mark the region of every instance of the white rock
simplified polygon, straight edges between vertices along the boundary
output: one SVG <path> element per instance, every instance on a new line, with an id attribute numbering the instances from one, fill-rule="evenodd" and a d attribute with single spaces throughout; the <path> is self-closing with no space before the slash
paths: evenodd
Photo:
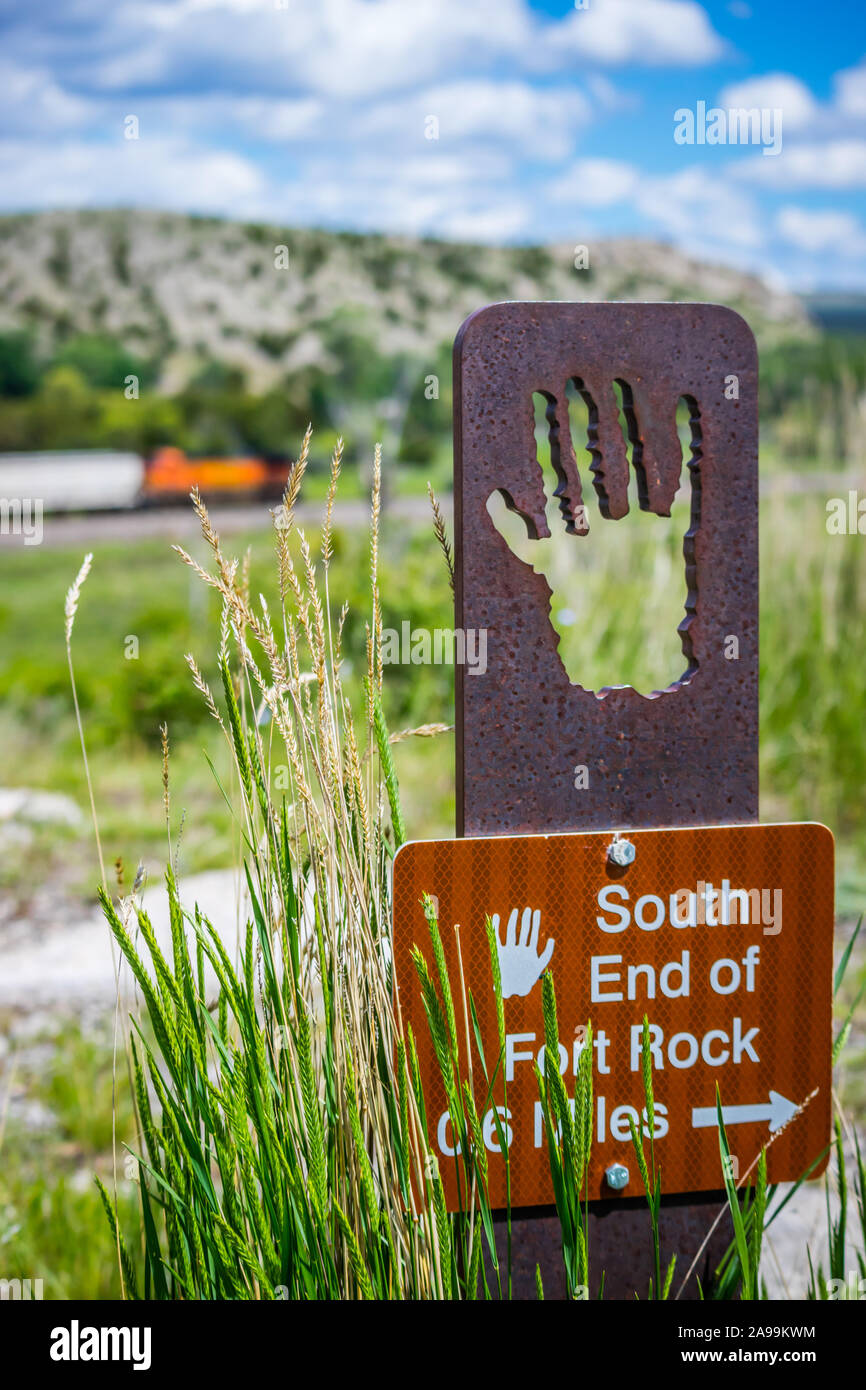
<path id="1" fill-rule="evenodd" d="M 110 1005 L 116 996 L 115 959 L 120 962 L 120 953 L 101 910 L 94 909 L 89 915 L 33 937 L 11 941 L 5 950 L 0 947 L 0 1004 L 29 1012 L 63 1003 L 77 1007 L 91 1004 Z M 180 880 L 181 903 L 190 910 L 197 903 L 219 934 L 230 956 L 234 958 L 239 922 L 243 930 L 249 910 L 246 891 L 234 870 L 208 872 Z M 151 920 L 162 950 L 171 958 L 171 941 L 167 892 L 161 879 L 146 888 L 142 903 Z M 131 975 L 124 963 L 120 972 L 120 995 L 129 1001 L 135 989 Z M 209 988 L 216 986 L 209 967 L 206 976 Z M 137 924 L 133 921 L 131 934 L 136 940 Z"/>
<path id="2" fill-rule="evenodd" d="M 64 824 L 74 828 L 82 823 L 82 814 L 76 803 L 69 797 L 61 793 L 25 788 L 0 788 L 0 822 L 16 820 L 34 823 Z"/>
<path id="3" fill-rule="evenodd" d="M 6 853 L 26 849 L 33 843 L 35 836 L 31 827 L 14 821 L 0 823 L 0 852 Z"/>

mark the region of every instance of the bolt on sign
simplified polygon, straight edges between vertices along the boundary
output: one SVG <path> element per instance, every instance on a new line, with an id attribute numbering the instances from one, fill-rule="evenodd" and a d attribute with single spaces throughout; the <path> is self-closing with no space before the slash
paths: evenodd
<path id="1" fill-rule="evenodd" d="M 622 838 L 603 832 L 412 842 L 401 848 L 394 863 L 394 959 L 402 1018 L 415 1032 L 426 1101 L 428 1133 L 452 1210 L 459 1205 L 453 1162 L 455 1141 L 411 953 L 417 943 L 433 966 L 421 897 L 433 895 L 452 986 L 459 1001 L 460 972 L 473 999 L 488 1073 L 499 1067 L 491 1097 L 483 1094 L 477 1043 L 469 1027 L 476 1101 L 488 1158 L 492 1203 L 506 1205 L 506 1173 L 500 1138 L 508 1143 L 513 1207 L 549 1206 L 553 1201 L 542 1109 L 534 1067 L 545 1068 L 541 975 L 553 971 L 560 1036 L 558 1066 L 570 1097 L 591 1020 L 593 1057 L 593 1141 L 587 1191 L 590 1200 L 642 1195 L 628 1118 L 650 1139 L 642 1076 L 643 1018 L 648 1017 L 654 1094 L 654 1146 L 664 1194 L 717 1191 L 723 1182 L 716 1102 L 718 1088 L 735 1177 L 743 1177 L 765 1145 L 770 1182 L 797 1180 L 825 1150 L 831 1123 L 831 1023 L 834 856 L 832 834 L 819 824 L 779 824 L 628 831 Z M 487 928 L 488 916 L 495 932 L 505 1015 L 505 1047 L 500 1046 Z M 462 1073 L 468 1072 L 467 1039 L 461 1029 Z"/>

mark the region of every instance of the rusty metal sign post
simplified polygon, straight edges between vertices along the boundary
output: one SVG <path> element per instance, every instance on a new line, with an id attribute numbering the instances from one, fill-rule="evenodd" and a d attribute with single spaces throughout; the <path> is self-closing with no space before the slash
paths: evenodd
<path id="1" fill-rule="evenodd" d="M 457 336 L 454 355 L 456 627 L 488 630 L 488 675 L 469 679 L 458 666 L 456 696 L 457 833 L 470 835 L 577 829 L 708 824 L 758 819 L 758 737 L 757 352 L 752 333 L 740 317 L 716 306 L 517 303 L 490 306 L 469 317 Z M 685 657 L 695 676 L 652 702 L 625 688 L 601 698 L 569 683 L 549 616 L 551 595 L 544 578 L 517 564 L 487 514 L 487 499 L 498 488 L 539 537 L 547 532 L 541 471 L 535 455 L 533 392 L 547 392 L 557 420 L 551 459 L 558 474 L 562 517 L 579 533 L 587 509 L 565 414 L 568 380 L 576 378 L 588 398 L 592 474 L 603 525 L 627 512 L 628 462 L 614 390 L 616 380 L 630 387 L 646 507 L 662 515 L 669 511 L 682 473 L 682 452 L 676 428 L 676 403 L 686 394 L 697 404 L 695 497 L 701 518 L 687 555 L 690 608 Z M 612 1276 L 611 1294 L 645 1249 L 645 1213 L 638 1211 L 596 1223 L 595 1247 Z M 707 1225 L 705 1210 L 666 1216 L 672 1243 L 692 1245 Z M 723 638 L 740 633 L 740 659 L 726 662 Z M 739 379 L 738 401 L 725 400 L 724 381 L 733 372 Z M 574 767 L 589 766 L 589 786 L 576 791 Z M 531 1251 L 541 1231 L 518 1231 Z M 545 1244 L 555 1246 L 554 1223 L 550 1223 Z"/>
<path id="2" fill-rule="evenodd" d="M 454 352 L 456 628 L 486 630 L 488 671 L 482 679 L 457 668 L 457 832 L 466 835 L 602 828 L 754 822 L 758 812 L 758 590 L 757 357 L 753 335 L 741 317 L 713 305 L 510 303 L 484 308 L 465 321 Z M 580 545 L 592 546 L 594 526 L 611 525 L 628 511 L 629 466 L 614 384 L 627 402 L 642 509 L 667 517 L 684 472 L 676 421 L 677 402 L 685 396 L 692 415 L 691 520 L 684 546 L 688 595 L 682 626 L 685 674 L 670 688 L 651 700 L 624 686 L 599 695 L 569 682 L 550 620 L 551 592 L 544 578 L 516 560 L 486 511 L 495 490 L 524 518 L 531 537 L 548 535 L 543 479 L 536 455 L 532 393 L 546 395 L 561 517 Z M 567 412 L 567 382 L 573 381 L 588 404 L 592 479 L 598 507 L 584 495 L 572 447 Z M 589 767 L 589 786 L 575 790 L 575 766 Z M 738 639 L 738 660 L 726 659 L 726 640 Z M 727 399 L 724 386 L 731 375 L 737 378 L 736 397 Z"/>
<path id="3" fill-rule="evenodd" d="M 716 1015 L 731 978 L 715 962 L 726 959 L 754 979 L 763 960 L 764 1012 L 784 1006 L 785 978 L 814 978 L 815 1047 L 814 1066 L 794 1075 L 778 1063 L 794 1090 L 829 1072 L 829 1041 L 818 1043 L 829 1011 L 832 925 L 832 840 L 820 827 L 786 827 L 819 859 L 817 949 L 807 949 L 804 917 L 793 909 L 779 938 L 752 923 L 733 950 L 730 926 L 708 946 L 699 929 L 631 927 L 643 951 L 598 948 L 599 922 L 620 920 L 600 909 L 597 893 L 610 887 L 609 908 L 646 895 L 663 904 L 702 882 L 742 889 L 783 890 L 792 902 L 802 901 L 789 841 L 755 839 L 775 829 L 758 827 L 758 620 L 757 355 L 753 336 L 742 318 L 719 305 L 508 303 L 482 308 L 460 328 L 454 351 L 456 627 L 487 634 L 485 673 L 457 668 L 457 835 L 472 838 L 429 856 L 423 845 L 405 846 L 395 862 L 395 962 L 405 1011 L 409 976 L 400 963 L 407 939 L 420 940 L 418 888 L 439 895 L 444 914 L 498 911 L 503 946 L 533 946 L 541 963 L 550 927 L 557 987 L 572 974 L 568 1006 L 602 1030 L 608 995 L 630 991 L 628 965 L 644 966 L 656 992 L 651 1004 L 629 1003 L 636 1020 L 663 1007 L 662 1028 L 694 1038 L 704 1070 L 697 1086 L 680 1086 L 683 1040 L 663 1076 L 676 1078 L 680 1158 L 669 1147 L 661 1237 L 684 1271 L 697 1251 L 721 1203 L 721 1166 L 712 1167 L 709 1150 L 718 1143 L 707 1082 L 716 1058 L 744 1047 L 746 1007 L 731 1010 L 726 1028 Z M 626 686 L 593 692 L 570 680 L 559 654 L 546 578 L 515 558 L 487 511 L 497 491 L 535 539 L 549 535 L 542 472 L 536 452 L 533 395 L 544 396 L 560 519 L 576 545 L 592 547 L 595 528 L 613 525 L 628 512 L 629 478 L 635 476 L 641 510 L 668 517 L 678 489 L 689 486 L 691 511 L 683 545 L 687 597 L 680 632 L 684 670 L 679 680 L 647 697 Z M 605 1171 L 593 1171 L 591 1197 L 599 1200 L 590 1231 L 594 1267 L 606 1270 L 606 1295 L 625 1298 L 646 1284 L 651 1270 L 645 1206 L 607 1183 Z M 531 1297 L 535 1264 L 541 1264 L 549 1297 L 561 1286 L 558 1221 L 538 1215 L 515 1222 L 516 1289 Z M 768 1093 L 737 1080 L 730 1101 L 760 1145 L 785 1108 L 804 1099 L 772 1083 L 772 1068 L 753 1077 Z M 581 485 L 568 414 L 569 392 L 579 394 L 587 411 L 591 488 Z M 545 1201 L 547 1191 L 537 1166 L 514 1189 L 527 1209 Z M 508 1031 L 535 1033 L 522 996 L 505 1002 Z M 617 1033 L 618 1085 L 630 1074 L 631 1018 Z M 666 967 L 672 991 L 685 966 L 701 987 L 667 999 L 659 981 Z M 685 462 L 676 422 L 679 402 L 687 403 L 692 447 Z M 611 844 L 614 832 L 655 832 L 630 844 L 635 861 Z M 621 957 L 619 992 L 614 961 L 596 969 L 615 978 L 590 982 L 592 957 Z M 690 834 L 686 827 L 750 826 L 738 851 L 725 829 Z M 488 883 L 491 860 L 496 860 L 498 889 L 483 904 L 470 884 Z M 723 1222 L 700 1271 L 717 1260 L 729 1238 Z M 815 1136 L 803 1128 L 787 1159 L 799 1161 Z M 608 1109 L 602 1119 L 606 1142 L 625 1131 Z M 701 940 L 686 964 L 671 937 Z M 576 915 L 571 925 L 558 890 L 570 883 Z M 723 971 L 712 1007 L 706 1010 L 713 968 Z M 811 1122 L 826 1128 L 826 1096 Z M 626 1094 L 615 1106 L 634 1105 L 634 1087 L 625 1083 Z"/>

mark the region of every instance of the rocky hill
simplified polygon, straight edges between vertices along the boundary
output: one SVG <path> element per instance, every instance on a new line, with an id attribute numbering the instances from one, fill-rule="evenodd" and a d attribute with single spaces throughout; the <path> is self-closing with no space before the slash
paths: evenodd
<path id="1" fill-rule="evenodd" d="M 242 371 L 248 389 L 261 391 L 291 373 L 313 366 L 339 375 L 346 367 L 342 343 L 367 344 L 378 357 L 432 362 L 467 314 L 485 302 L 504 299 L 710 300 L 726 303 L 746 315 L 764 347 L 785 337 L 804 338 L 814 332 L 799 300 L 733 269 L 704 264 L 664 245 L 632 240 L 610 240 L 589 246 L 589 268 L 576 270 L 574 246 L 501 247 L 269 226 L 131 210 L 102 212 L 57 212 L 0 217 L 0 331 L 28 328 L 46 355 L 75 334 L 108 334 L 136 354 L 157 363 L 160 390 L 175 392 L 211 361 Z"/>

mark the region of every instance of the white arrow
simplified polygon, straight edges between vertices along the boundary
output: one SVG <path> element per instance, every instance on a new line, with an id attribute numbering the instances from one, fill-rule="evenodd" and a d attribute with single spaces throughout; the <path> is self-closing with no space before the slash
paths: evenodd
<path id="1" fill-rule="evenodd" d="M 774 1133 L 790 1121 L 800 1108 L 773 1090 L 769 1090 L 769 1104 L 758 1104 L 727 1106 L 722 1106 L 722 1116 L 725 1126 L 740 1123 L 769 1121 L 769 1131 Z M 718 1115 L 716 1106 L 692 1109 L 692 1127 L 697 1128 L 718 1126 Z"/>

